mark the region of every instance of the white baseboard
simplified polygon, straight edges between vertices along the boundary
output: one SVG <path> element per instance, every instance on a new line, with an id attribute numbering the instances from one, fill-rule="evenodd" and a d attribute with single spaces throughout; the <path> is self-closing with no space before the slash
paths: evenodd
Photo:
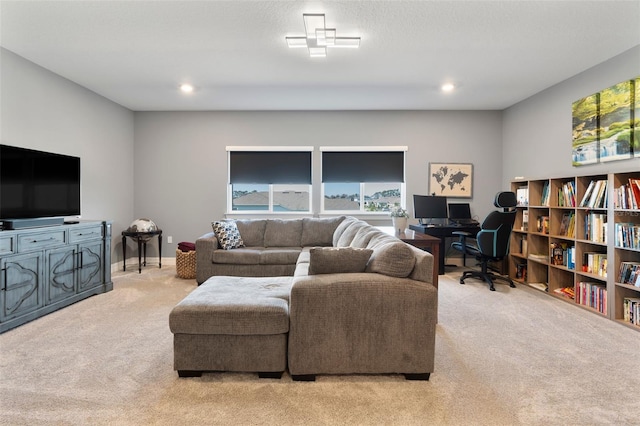
<path id="1" fill-rule="evenodd" d="M 137 270 L 139 265 L 137 257 L 131 257 L 126 260 L 126 266 L 127 270 Z M 175 268 L 176 262 L 175 257 L 162 257 L 162 265 L 163 269 L 165 266 Z M 159 264 L 158 257 L 147 257 L 147 264 L 146 268 L 153 267 L 158 267 Z M 122 262 L 111 263 L 111 273 L 123 271 L 124 267 Z"/>

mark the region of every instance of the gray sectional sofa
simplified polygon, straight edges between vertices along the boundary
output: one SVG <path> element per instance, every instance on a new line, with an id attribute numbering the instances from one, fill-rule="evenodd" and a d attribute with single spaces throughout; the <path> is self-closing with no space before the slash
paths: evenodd
<path id="1" fill-rule="evenodd" d="M 169 319 L 174 338 L 174 367 L 181 376 L 199 376 L 204 371 L 253 371 L 264 377 L 278 377 L 287 367 L 294 380 L 313 380 L 317 374 L 362 374 L 401 373 L 412 379 L 428 379 L 434 364 L 435 329 L 437 320 L 437 290 L 432 284 L 433 255 L 407 244 L 358 219 L 351 217 L 326 218 L 238 220 L 234 222 L 242 241 L 232 249 L 222 249 L 220 240 L 227 238 L 210 233 L 196 240 L 197 280 L 201 285 L 174 308 Z"/>

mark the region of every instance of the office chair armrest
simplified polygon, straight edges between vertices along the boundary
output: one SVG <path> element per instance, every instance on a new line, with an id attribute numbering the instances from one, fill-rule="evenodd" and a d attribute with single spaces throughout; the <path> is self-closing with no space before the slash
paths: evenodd
<path id="1" fill-rule="evenodd" d="M 455 231 L 451 233 L 453 237 L 454 236 L 457 235 L 459 238 L 459 242 L 464 245 L 466 241 L 467 238 L 473 237 L 473 234 L 470 233 L 465 231 Z"/>

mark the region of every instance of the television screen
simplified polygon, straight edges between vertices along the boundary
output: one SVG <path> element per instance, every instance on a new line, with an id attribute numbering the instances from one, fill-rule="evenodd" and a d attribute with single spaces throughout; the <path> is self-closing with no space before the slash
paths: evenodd
<path id="1" fill-rule="evenodd" d="M 414 201 L 414 217 L 417 219 L 439 219 L 448 218 L 447 197 L 441 196 L 413 195 Z"/>
<path id="2" fill-rule="evenodd" d="M 80 215 L 80 158 L 76 157 L 4 145 L 0 145 L 0 219 L 13 219 L 76 216 Z"/>

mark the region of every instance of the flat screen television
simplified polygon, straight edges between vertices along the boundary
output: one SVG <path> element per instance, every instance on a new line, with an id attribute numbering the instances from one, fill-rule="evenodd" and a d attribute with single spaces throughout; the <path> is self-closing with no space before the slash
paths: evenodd
<path id="1" fill-rule="evenodd" d="M 421 224 L 423 219 L 444 219 L 448 218 L 448 213 L 447 198 L 443 196 L 417 195 L 413 195 L 414 205 L 414 218 L 419 219 Z"/>
<path id="2" fill-rule="evenodd" d="M 0 219 L 6 228 L 11 229 L 12 223 L 27 219 L 26 223 L 38 226 L 37 222 L 32 219 L 49 218 L 61 218 L 62 223 L 65 217 L 81 215 L 80 190 L 80 157 L 70 156 L 5 145 L 0 145 Z"/>

